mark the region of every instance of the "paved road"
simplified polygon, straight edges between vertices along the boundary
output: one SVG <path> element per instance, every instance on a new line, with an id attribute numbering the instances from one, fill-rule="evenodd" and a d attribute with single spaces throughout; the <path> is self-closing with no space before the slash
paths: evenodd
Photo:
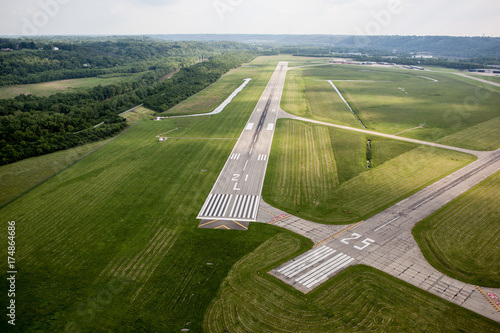
<path id="1" fill-rule="evenodd" d="M 246 228 L 248 224 L 241 223 L 256 220 L 266 170 L 280 104 L 281 97 L 287 70 L 288 62 L 279 62 L 269 82 L 255 108 L 231 154 L 197 217 L 203 221 L 199 224 L 206 226 L 217 225 L 225 221 L 237 221 Z"/>

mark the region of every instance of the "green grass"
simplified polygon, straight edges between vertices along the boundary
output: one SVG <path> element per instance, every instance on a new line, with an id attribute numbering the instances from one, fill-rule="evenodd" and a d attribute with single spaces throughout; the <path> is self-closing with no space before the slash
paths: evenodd
<path id="1" fill-rule="evenodd" d="M 0 220 L 16 221 L 17 317 L 16 329 L 21 332 L 56 332 L 79 329 L 83 332 L 137 331 L 176 332 L 188 327 L 192 333 L 202 331 L 206 312 L 234 264 L 269 240 L 278 249 L 273 260 L 285 260 L 312 246 L 311 241 L 269 225 L 253 224 L 246 232 L 198 229 L 196 217 L 212 187 L 277 63 L 277 57 L 256 59 L 257 67 L 240 69 L 254 79 L 233 101 L 223 113 L 215 116 L 170 119 L 157 122 L 146 119 L 105 146 L 71 166 L 0 210 Z M 319 127 L 304 131 L 310 140 L 318 140 L 313 144 L 317 162 L 307 164 L 311 168 L 345 165 L 346 161 L 328 151 L 336 140 L 342 142 L 345 132 L 337 137 L 327 136 L 334 129 Z M 405 311 L 407 304 L 398 303 L 386 317 L 385 325 L 399 327 L 400 311 Z M 334 183 L 347 184 L 362 175 L 346 174 L 339 170 L 336 176 L 325 172 L 323 176 Z M 420 312 L 434 311 L 435 306 L 426 297 L 411 301 Z M 364 313 L 365 303 L 357 302 L 345 308 L 346 313 Z M 472 322 L 481 327 L 473 313 L 458 309 L 456 317 L 473 318 Z M 159 131 L 166 132 L 175 129 L 165 143 L 159 143 L 156 137 Z M 364 327 L 365 317 L 357 315 L 350 320 L 351 326 Z M 353 275 L 342 275 L 343 284 L 357 278 L 355 270 Z M 371 289 L 383 287 L 386 283 L 382 280 L 366 286 Z M 434 316 L 429 327 L 439 326 L 443 319 Z M 322 316 L 322 308 L 310 307 L 312 315 Z M 57 154 L 47 156 L 46 166 L 58 159 Z M 217 83 L 206 90 L 215 94 L 220 94 Z M 282 306 L 276 314 L 287 315 L 287 306 Z M 8 331 L 5 319 L 0 324 L 0 331 Z M 6 227 L 0 229 L 0 237 L 6 239 Z M 7 297 L 0 299 L 0 306 L 6 307 Z M 297 293 L 288 287 L 288 299 Z M 241 298 L 250 292 L 242 289 L 238 293 Z M 7 286 L 4 272 L 2 276 L 4 291 Z M 252 305 L 261 299 L 256 293 Z M 372 311 L 375 322 L 380 313 Z M 359 155 L 365 154 L 363 148 L 358 148 Z M 338 149 L 351 150 L 350 145 Z M 232 90 L 228 88 L 223 94 L 230 94 Z M 237 70 L 230 75 L 239 75 Z"/>
<path id="2" fill-rule="evenodd" d="M 108 85 L 125 81 L 130 81 L 145 73 L 138 73 L 136 74 L 123 76 L 102 78 L 98 77 L 74 79 L 47 82 L 43 83 L 0 87 L 0 98 L 4 99 L 9 98 L 13 98 L 22 94 L 29 94 L 39 96 L 49 96 L 56 93 L 63 92 L 68 92 L 77 90 L 81 90 L 94 87 L 100 85 Z"/>
<path id="3" fill-rule="evenodd" d="M 255 67 L 253 74 L 255 84 L 244 90 L 221 115 L 210 117 L 142 122 L 115 140 L 0 210 L 1 219 L 17 221 L 17 258 L 19 274 L 17 287 L 24 292 L 17 294 L 19 331 L 64 331 L 66 325 L 73 323 L 84 331 L 179 331 L 187 325 L 193 331 L 200 331 L 204 312 L 233 264 L 267 239 L 283 231 L 277 228 L 253 224 L 248 232 L 224 232 L 197 228 L 196 216 L 237 140 L 204 140 L 196 138 L 237 138 L 254 107 L 256 96 L 260 96 L 272 72 Z M 128 280 L 121 291 L 99 304 L 99 310 L 91 310 L 88 301 L 108 293 L 117 276 Z M 160 144 L 155 135 L 177 127 L 179 136 L 191 136 L 190 140 L 172 138 Z M 0 234 L 6 239 L 6 228 Z"/>
<path id="4" fill-rule="evenodd" d="M 413 230 L 413 234 L 428 261 L 437 269 L 450 276 L 468 283 L 491 287 L 500 287 L 500 253 L 498 249 L 500 238 L 500 199 L 498 195 L 500 186 L 500 171 L 494 175 L 473 188 L 416 225 Z"/>
<path id="5" fill-rule="evenodd" d="M 342 224 L 355 222 L 373 215 L 419 190 L 433 182 L 473 161 L 473 156 L 456 152 L 394 141 L 370 136 L 372 140 L 374 168 L 366 169 L 366 139 L 364 135 L 318 125 L 307 124 L 291 120 L 282 120 L 278 122 L 263 191 L 263 198 L 270 204 L 307 219 L 323 223 Z M 325 144 L 329 140 L 331 145 Z"/>
<path id="6" fill-rule="evenodd" d="M 470 127 L 465 130 L 456 133 L 445 137 L 437 142 L 448 145 L 455 146 L 459 145 L 465 148 L 484 150 L 494 150 L 500 148 L 500 116 L 474 126 Z"/>
<path id="7" fill-rule="evenodd" d="M 78 147 L 41 156 L 27 159 L 11 164 L 0 167 L 0 186 L 2 190 L 0 193 L 0 205 L 5 203 L 34 186 L 88 154 L 92 152 L 105 144 L 110 141 L 97 142 Z"/>
<path id="8" fill-rule="evenodd" d="M 372 68 L 364 66 L 330 65 L 304 68 L 289 71 L 282 102 L 282 109 L 296 115 L 334 123 L 359 126 L 349 112 L 346 106 L 341 103 L 334 89 L 315 80 L 333 80 L 368 128 L 385 133 L 393 134 L 414 128 L 424 123 L 425 127 L 403 133 L 402 136 L 434 142 L 451 135 L 457 134 L 454 141 L 457 146 L 483 149 L 484 145 L 475 141 L 487 142 L 486 147 L 498 144 L 498 137 L 468 139 L 467 135 L 462 136 L 457 133 L 499 117 L 500 90 L 492 86 L 452 74 L 420 72 L 386 68 Z M 421 76 L 437 79 L 440 82 L 433 82 Z"/>
<path id="9" fill-rule="evenodd" d="M 300 241 L 287 235 L 280 234 L 273 237 L 234 265 L 212 304 L 205 315 L 204 326 L 206 332 L 304 332 L 450 332 L 454 331 L 467 332 L 498 332 L 499 324 L 412 286 L 386 274 L 366 266 L 355 266 L 347 269 L 307 295 L 303 295 L 266 273 L 282 263 L 290 253 L 298 254 L 300 250 Z"/>
<path id="10" fill-rule="evenodd" d="M 500 76 L 496 75 L 498 76 L 477 75 L 479 74 L 468 74 L 468 75 L 479 78 L 489 81 L 493 82 L 500 83 Z"/>

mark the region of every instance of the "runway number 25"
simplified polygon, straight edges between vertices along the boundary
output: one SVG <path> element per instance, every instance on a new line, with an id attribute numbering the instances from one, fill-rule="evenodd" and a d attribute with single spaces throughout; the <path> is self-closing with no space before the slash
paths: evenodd
<path id="1" fill-rule="evenodd" d="M 361 242 L 365 245 L 361 247 L 359 246 L 354 246 L 355 249 L 362 250 L 369 246 L 370 245 L 376 241 L 367 237 L 366 239 Z M 350 235 L 353 237 L 351 237 L 342 239 L 340 242 L 345 244 L 349 244 L 349 241 L 352 240 L 356 240 L 362 237 L 359 234 L 355 233 L 354 233 Z"/>

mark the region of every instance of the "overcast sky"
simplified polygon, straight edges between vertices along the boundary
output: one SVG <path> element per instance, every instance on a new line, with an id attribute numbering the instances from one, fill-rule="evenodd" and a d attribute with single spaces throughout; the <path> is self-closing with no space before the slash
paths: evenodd
<path id="1" fill-rule="evenodd" d="M 409 35 L 500 36 L 500 0 L 477 0 L 473 1 L 455 0 L 0 0 L 0 35 L 63 35 L 112 34 L 116 35 L 200 33 L 287 34 L 322 34 Z"/>

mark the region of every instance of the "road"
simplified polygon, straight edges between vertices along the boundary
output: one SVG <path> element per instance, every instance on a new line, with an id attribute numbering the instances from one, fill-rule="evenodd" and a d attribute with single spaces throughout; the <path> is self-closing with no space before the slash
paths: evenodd
<path id="1" fill-rule="evenodd" d="M 257 214 L 261 198 L 261 194 L 277 118 L 288 62 L 279 62 L 270 80 L 256 106 L 236 144 L 210 193 L 201 209 L 197 218 L 201 220 L 200 227 L 224 227 L 228 229 L 246 229 L 250 221 L 256 221 Z"/>

